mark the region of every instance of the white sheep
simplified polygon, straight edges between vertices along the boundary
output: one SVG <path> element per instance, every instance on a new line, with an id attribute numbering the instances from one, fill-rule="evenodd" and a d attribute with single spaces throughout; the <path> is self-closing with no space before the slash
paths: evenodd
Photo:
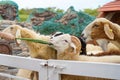
<path id="1" fill-rule="evenodd" d="M 54 34 L 51 38 L 50 42 L 54 45 L 51 46 L 57 50 L 57 59 L 64 60 L 74 60 L 81 61 L 96 62 L 103 62 L 116 63 L 120 63 L 120 56 L 109 56 L 95 57 L 89 56 L 79 55 L 79 54 L 81 50 L 81 44 L 78 38 L 74 36 L 72 36 L 68 34 L 61 34 L 55 33 L 57 34 Z M 81 79 L 86 80 L 109 80 L 107 79 L 93 78 L 83 77 L 79 76 L 81 77 L 76 76 L 64 75 L 62 75 L 62 78 L 65 78 L 61 80 L 75 80 L 73 79 L 79 80 L 83 80 Z"/>
<path id="2" fill-rule="evenodd" d="M 24 41 L 28 47 L 30 54 L 30 55 L 32 58 L 47 59 L 55 59 L 56 57 L 56 50 L 48 46 L 48 45 L 37 43 L 26 41 Z M 40 40 L 49 41 L 50 37 L 48 36 L 38 34 L 35 32 L 31 30 L 26 28 L 22 28 L 21 26 L 17 25 L 12 25 L 3 30 L 3 32 L 10 33 L 16 37 L 19 38 L 17 37 L 25 38 L 40 39 Z M 20 69 L 18 72 L 18 75 L 21 76 L 23 76 L 24 78 L 26 74 L 26 77 L 27 78 L 31 76 L 27 75 L 28 74 L 31 72 L 31 73 L 33 72 L 28 70 L 25 71 L 24 69 Z M 24 74 L 24 76 L 22 75 Z"/>
<path id="3" fill-rule="evenodd" d="M 57 59 L 63 59 L 63 60 L 67 59 L 68 60 L 69 59 L 71 60 L 75 57 L 72 55 L 76 55 L 79 56 L 81 49 L 81 43 L 77 37 L 73 36 L 72 35 L 72 39 L 71 36 L 68 34 L 55 33 L 52 37 L 51 35 L 50 41 L 53 45 L 52 44 L 53 48 L 55 48 L 57 51 Z M 75 44 L 75 42 L 78 42 L 76 44 L 78 44 L 77 48 Z M 67 55 L 70 53 L 70 56 Z M 73 42 L 74 40 L 74 44 Z"/>

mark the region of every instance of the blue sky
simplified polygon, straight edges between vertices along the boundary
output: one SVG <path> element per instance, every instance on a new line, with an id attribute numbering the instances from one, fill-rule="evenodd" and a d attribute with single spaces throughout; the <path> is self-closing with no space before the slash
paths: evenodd
<path id="1" fill-rule="evenodd" d="M 98 7 L 99 6 L 101 6 L 111 1 L 115 1 L 113 0 L 11 0 L 15 2 L 19 5 L 19 9 L 24 8 L 41 8 L 54 7 L 59 8 L 65 10 L 69 8 L 70 6 L 74 6 L 75 10 L 82 10 L 86 8 L 90 8 L 94 9 Z M 3 0 L 0 0 L 1 1 Z"/>

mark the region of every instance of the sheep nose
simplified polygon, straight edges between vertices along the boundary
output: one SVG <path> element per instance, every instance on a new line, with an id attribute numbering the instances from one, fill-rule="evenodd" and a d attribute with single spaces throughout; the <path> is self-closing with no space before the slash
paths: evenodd
<path id="1" fill-rule="evenodd" d="M 52 44 L 54 43 L 49 43 L 50 46 L 54 45 Z"/>
<path id="2" fill-rule="evenodd" d="M 50 42 L 48 45 L 51 47 L 54 47 L 54 44 Z"/>
<path id="3" fill-rule="evenodd" d="M 51 46 L 52 44 L 53 46 L 53 40 L 51 38 L 49 42 Z"/>
<path id="4" fill-rule="evenodd" d="M 84 35 L 84 33 L 82 33 L 81 36 L 82 38 Z"/>
<path id="5" fill-rule="evenodd" d="M 83 37 L 83 38 L 86 42 L 87 37 Z"/>
<path id="6" fill-rule="evenodd" d="M 84 40 L 88 39 L 87 38 L 87 37 L 84 36 L 84 33 L 82 33 L 80 37 Z"/>
<path id="7" fill-rule="evenodd" d="M 53 40 L 51 38 L 49 42 L 53 42 Z"/>

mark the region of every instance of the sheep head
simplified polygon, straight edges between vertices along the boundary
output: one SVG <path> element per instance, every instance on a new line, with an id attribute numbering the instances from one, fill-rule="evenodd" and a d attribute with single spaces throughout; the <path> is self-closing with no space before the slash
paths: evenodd
<path id="1" fill-rule="evenodd" d="M 102 39 L 100 38 L 107 39 L 114 39 L 114 35 L 113 31 L 111 27 L 110 21 L 106 20 L 108 19 L 103 18 L 101 19 L 96 20 L 96 21 L 93 25 L 91 29 L 91 38 L 94 39 Z"/>
<path id="2" fill-rule="evenodd" d="M 11 34 L 16 38 L 21 38 L 21 31 L 22 27 L 18 25 L 12 25 L 8 27 L 3 30 L 2 32 L 5 32 Z M 18 40 L 17 39 L 17 43 L 20 43 L 22 41 Z"/>
<path id="3" fill-rule="evenodd" d="M 112 28 L 110 27 L 114 25 L 111 25 L 115 23 L 113 23 L 108 20 L 104 18 L 98 18 L 96 19 L 86 27 L 82 34 L 84 38 L 91 38 L 88 40 L 93 39 L 108 39 L 109 40 L 114 39 L 114 34 Z"/>
<path id="4" fill-rule="evenodd" d="M 9 27 L 5 28 L 2 32 L 10 33 L 11 34 L 15 36 L 16 36 L 16 32 L 17 34 L 20 33 L 20 31 L 22 27 L 18 25 L 10 25 Z M 19 35 L 20 35 L 21 34 L 19 34 Z"/>
<path id="5" fill-rule="evenodd" d="M 66 53 L 70 54 L 68 53 L 73 54 L 79 54 L 81 49 L 81 43 L 77 37 L 69 35 L 70 34 L 65 34 L 58 32 L 56 33 L 55 34 L 51 36 L 50 41 L 53 45 L 53 49 L 54 48 L 58 51 L 58 55 L 60 53 L 65 53 L 63 52 L 68 51 Z"/>

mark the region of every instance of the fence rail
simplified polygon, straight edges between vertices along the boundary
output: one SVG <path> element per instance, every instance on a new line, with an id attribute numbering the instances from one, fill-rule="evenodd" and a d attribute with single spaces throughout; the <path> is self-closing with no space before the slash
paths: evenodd
<path id="1" fill-rule="evenodd" d="M 47 63 L 47 61 L 45 60 L 37 59 L 31 58 L 33 59 L 24 57 L 12 56 L 8 55 L 0 54 L 0 65 L 2 65 L 14 67 L 26 69 L 35 71 L 39 72 L 39 80 L 47 80 L 46 75 L 47 77 L 47 67 L 43 67 L 42 65 Z M 45 74 L 42 73 L 43 71 L 44 73 Z"/>
<path id="2" fill-rule="evenodd" d="M 120 64 L 110 63 L 103 63 L 89 62 L 73 61 L 54 60 L 45 60 L 30 58 L 23 57 L 13 56 L 8 55 L 0 54 L 0 65 L 2 65 L 14 67 L 27 69 L 32 70 L 39 72 L 39 80 L 60 80 L 60 76 L 58 75 L 63 74 L 77 75 L 84 76 L 97 77 L 102 78 L 117 79 L 119 80 L 120 78 Z M 49 66 L 44 66 L 46 64 Z"/>
<path id="3" fill-rule="evenodd" d="M 120 64 L 110 63 L 103 63 L 89 62 L 73 61 L 65 61 L 59 60 L 57 61 L 53 60 L 49 60 L 48 62 L 50 66 L 51 64 L 54 65 L 55 69 L 54 67 L 54 71 L 53 69 L 51 73 L 51 69 L 49 69 L 49 75 L 51 75 L 53 76 L 49 78 L 52 78 L 49 80 L 59 80 L 59 74 L 67 74 L 74 75 L 87 76 L 94 77 L 105 78 L 114 79 L 118 79 L 120 80 Z M 53 71 L 57 72 L 56 73 L 55 75 Z"/>
<path id="4" fill-rule="evenodd" d="M 21 77 L 8 74 L 4 73 L 0 73 L 0 76 L 6 77 L 11 79 L 22 80 L 31 80 L 29 79 L 23 78 Z"/>

